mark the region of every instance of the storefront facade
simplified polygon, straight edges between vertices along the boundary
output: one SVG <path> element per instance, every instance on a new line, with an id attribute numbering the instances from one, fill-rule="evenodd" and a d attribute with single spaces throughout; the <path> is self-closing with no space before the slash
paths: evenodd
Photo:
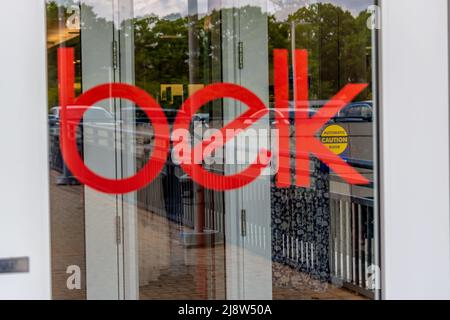
<path id="1" fill-rule="evenodd" d="M 449 26 L 448 3 L 443 0 L 346 1 L 268 0 L 86 0 L 30 1 L 20 0 L 4 4 L 0 14 L 5 27 L 2 33 L 5 46 L 0 61 L 5 76 L 0 89 L 5 100 L 3 135 L 4 157 L 0 161 L 2 185 L 0 248 L 0 298 L 225 300 L 450 298 Z"/>

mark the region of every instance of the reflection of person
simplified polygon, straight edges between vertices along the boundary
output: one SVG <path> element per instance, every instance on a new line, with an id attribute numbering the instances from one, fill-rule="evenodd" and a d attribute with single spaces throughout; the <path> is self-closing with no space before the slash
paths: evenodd
<path id="1" fill-rule="evenodd" d="M 175 173 L 176 167 L 171 161 L 168 161 L 165 168 L 164 173 L 163 183 L 164 203 L 166 211 L 167 217 L 172 221 L 181 223 L 183 215 L 183 210 L 181 194 L 181 185 L 180 180 Z"/>

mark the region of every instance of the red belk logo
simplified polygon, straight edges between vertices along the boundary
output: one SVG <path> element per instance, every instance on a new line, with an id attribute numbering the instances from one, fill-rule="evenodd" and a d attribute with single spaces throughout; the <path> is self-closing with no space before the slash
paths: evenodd
<path id="1" fill-rule="evenodd" d="M 77 179 L 92 188 L 102 192 L 114 194 L 123 194 L 136 191 L 151 183 L 163 169 L 169 153 L 171 140 L 169 125 L 162 107 L 146 92 L 134 86 L 118 83 L 110 83 L 96 86 L 75 99 L 74 88 L 75 77 L 74 66 L 74 50 L 70 48 L 60 48 L 58 52 L 58 61 L 61 116 L 61 133 L 60 142 L 62 154 L 67 165 Z M 78 151 L 75 132 L 80 123 L 84 113 L 97 102 L 110 98 L 126 99 L 133 102 L 145 112 L 153 127 L 155 139 L 153 151 L 147 164 L 133 177 L 117 180 L 99 176 L 87 167 Z M 294 78 L 295 108 L 300 112 L 295 112 L 296 150 L 296 186 L 310 187 L 310 156 L 314 155 L 329 167 L 345 181 L 350 184 L 369 184 L 368 180 L 342 159 L 327 148 L 315 136 L 335 115 L 367 87 L 367 84 L 350 84 L 345 87 L 312 117 L 308 113 L 308 58 L 306 50 L 295 50 Z M 275 50 L 275 105 L 281 112 L 277 114 L 277 129 L 279 133 L 278 154 L 272 155 L 270 151 L 260 148 L 257 160 L 240 173 L 229 176 L 220 175 L 208 171 L 194 161 L 180 162 L 182 169 L 198 184 L 209 189 L 223 191 L 241 188 L 255 181 L 269 163 L 263 160 L 274 156 L 278 158 L 279 170 L 276 181 L 278 187 L 287 187 L 291 186 L 290 161 L 291 156 L 290 143 L 290 123 L 285 120 L 290 118 L 286 111 L 289 107 L 288 50 Z M 213 139 L 205 140 L 192 148 L 188 141 L 182 138 L 173 139 L 176 145 L 182 145 L 188 156 L 193 159 L 198 148 L 205 148 L 212 152 L 235 137 L 225 132 L 244 130 L 251 126 L 250 118 L 255 121 L 265 116 L 269 111 L 262 101 L 252 92 L 242 86 L 226 83 L 218 83 L 209 86 L 195 93 L 184 102 L 174 124 L 174 131 L 181 129 L 188 130 L 194 114 L 205 104 L 214 100 L 228 98 L 237 100 L 248 106 L 248 110 L 219 131 L 225 139 L 219 143 Z M 72 105 L 78 108 L 67 108 Z"/>

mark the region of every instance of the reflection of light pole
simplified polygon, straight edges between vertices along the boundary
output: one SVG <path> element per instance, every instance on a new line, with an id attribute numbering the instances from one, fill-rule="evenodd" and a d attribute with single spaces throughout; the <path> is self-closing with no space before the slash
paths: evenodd
<path id="1" fill-rule="evenodd" d="M 199 84 L 199 55 L 199 34 L 197 29 L 198 17 L 198 0 L 188 0 L 188 30 L 189 52 L 189 78 L 190 84 Z"/>
<path id="2" fill-rule="evenodd" d="M 295 54 L 296 46 L 296 26 L 295 21 L 291 21 L 291 47 L 292 63 L 292 67 L 293 73 L 295 76 L 296 64 Z M 297 90 L 297 86 L 293 85 L 294 95 L 294 108 L 297 108 L 297 99 L 298 95 Z M 293 77 L 294 81 L 295 85 L 295 77 Z"/>
<path id="3" fill-rule="evenodd" d="M 58 18 L 59 40 L 59 47 L 66 47 L 66 41 L 65 37 L 66 29 L 66 8 L 62 5 L 58 5 Z M 62 175 L 57 177 L 56 180 L 57 185 L 71 185 L 76 182 L 67 166 L 63 156 L 61 154 L 62 168 Z M 61 139 L 60 135 L 58 139 Z M 69 88 L 72 90 L 74 88 Z M 62 108 L 61 112 L 63 112 Z M 82 138 L 82 132 L 81 135 Z"/>
<path id="4" fill-rule="evenodd" d="M 197 29 L 198 19 L 198 0 L 188 0 L 189 32 L 189 80 L 190 84 L 199 84 L 199 56 L 200 58 L 199 49 L 199 33 Z M 195 202 L 196 206 L 195 232 L 198 236 L 196 245 L 204 245 L 204 239 L 203 235 L 205 226 L 205 206 L 204 201 L 205 203 L 204 189 L 200 186 L 194 183 L 194 189 L 195 191 L 194 196 L 196 200 Z"/>
<path id="5" fill-rule="evenodd" d="M 337 65 L 338 71 L 337 69 L 338 77 L 338 86 L 337 90 L 338 92 L 341 88 L 341 67 L 340 48 L 340 15 L 339 8 L 335 9 L 337 10 L 337 57 L 338 61 Z"/>

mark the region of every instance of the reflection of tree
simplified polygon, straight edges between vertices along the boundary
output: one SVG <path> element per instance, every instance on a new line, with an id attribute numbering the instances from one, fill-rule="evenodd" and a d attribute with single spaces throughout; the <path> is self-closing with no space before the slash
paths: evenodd
<path id="1" fill-rule="evenodd" d="M 65 24 L 70 15 L 66 6 L 58 5 L 57 1 L 49 0 L 46 7 L 47 29 L 47 36 L 56 36 L 57 40 L 56 42 L 48 41 L 47 45 L 48 49 L 48 66 L 47 70 L 48 74 L 48 102 L 49 108 L 59 105 L 58 91 L 57 66 L 57 50 L 59 46 L 71 47 L 75 47 L 75 55 L 76 61 L 80 61 L 81 51 L 81 42 L 78 31 L 70 32 L 64 29 L 66 28 Z M 77 94 L 79 94 L 81 89 L 81 64 L 77 63 L 75 67 L 76 69 L 76 74 Z"/>
<path id="2" fill-rule="evenodd" d="M 190 21 L 188 17 L 182 17 L 173 15 L 170 17 L 161 18 L 154 16 L 141 19 L 135 19 L 134 24 L 136 80 L 136 84 L 149 92 L 157 98 L 160 94 L 160 84 L 182 84 L 186 87 L 189 83 L 189 76 L 190 72 L 189 65 L 189 36 L 196 35 L 197 39 L 192 40 L 197 42 L 198 46 L 197 58 L 198 64 L 198 78 L 201 84 L 210 82 L 210 66 L 212 62 L 217 60 L 217 56 L 214 55 L 215 49 L 210 40 L 212 31 L 216 26 L 212 21 L 211 16 L 204 17 L 194 21 Z M 194 23 L 193 28 L 196 28 L 196 32 L 189 34 L 189 23 Z M 170 107 L 179 107 L 179 102 Z"/>
<path id="3" fill-rule="evenodd" d="M 58 19 L 59 15 L 58 10 L 58 6 L 56 2 L 52 1 L 51 1 L 47 3 L 46 17 L 47 19 L 47 30 L 57 28 L 59 24 L 59 20 Z"/>
<path id="4" fill-rule="evenodd" d="M 268 43 L 270 70 L 273 70 L 273 50 L 277 48 L 291 49 L 291 40 L 292 24 L 295 24 L 295 40 L 296 48 L 307 48 L 310 54 L 311 98 L 323 100 L 327 99 L 337 92 L 346 84 L 352 82 L 371 82 L 371 32 L 366 26 L 366 22 L 369 17 L 369 13 L 363 12 L 356 16 L 338 6 L 331 4 L 316 3 L 299 9 L 289 16 L 286 21 L 278 21 L 272 14 L 268 18 L 269 43 Z M 135 21 L 135 26 L 137 79 L 143 80 L 141 85 L 154 94 L 158 94 L 159 83 L 178 83 L 187 84 L 189 72 L 188 59 L 189 55 L 188 38 L 188 18 L 179 17 L 171 19 L 153 17 Z M 211 54 L 216 44 L 212 43 L 208 33 L 209 17 L 204 17 L 198 21 L 197 26 L 200 30 L 197 41 L 201 44 L 200 55 L 200 78 L 208 84 L 208 59 L 218 59 L 218 54 Z M 369 88 L 360 98 L 365 99 L 371 99 L 371 91 Z M 222 37 L 233 37 L 236 36 L 222 29 Z M 240 12 L 261 9 L 252 7 L 243 7 Z M 251 26 L 251 21 L 240 22 L 244 25 Z M 234 9 L 221 9 L 223 17 L 225 11 Z"/>
<path id="5" fill-rule="evenodd" d="M 328 99 L 348 82 L 371 82 L 371 31 L 365 26 L 370 13 L 362 12 L 356 16 L 338 6 L 327 3 L 316 3 L 299 9 L 288 16 L 287 21 L 277 21 L 275 15 L 268 15 L 268 25 L 269 41 L 268 45 L 270 70 L 273 70 L 273 50 L 277 48 L 291 49 L 292 25 L 295 29 L 295 47 L 308 49 L 310 55 L 311 97 L 319 100 Z M 149 16 L 134 19 L 135 72 L 136 84 L 156 97 L 160 95 L 160 84 L 181 84 L 185 86 L 189 85 L 189 18 L 174 14 L 166 17 Z M 220 47 L 225 36 L 231 42 L 237 33 L 221 29 L 220 16 L 224 16 L 226 10 L 237 10 L 229 8 L 216 11 L 195 21 L 195 27 L 198 31 L 194 33 L 198 38 L 198 79 L 205 84 L 219 81 L 219 70 L 222 65 Z M 55 52 L 49 52 L 49 80 L 50 104 L 57 104 L 56 62 Z M 47 13 L 48 29 L 58 29 L 58 6 L 53 0 L 47 4 Z M 240 9 L 246 17 L 245 11 L 262 9 L 248 6 Z M 361 98 L 366 99 L 371 98 L 370 88 Z M 252 21 L 240 21 L 243 27 L 252 25 Z M 68 45 L 80 46 L 79 39 Z M 181 101 L 177 101 L 174 105 L 165 107 L 178 107 Z M 251 30 L 254 34 L 258 37 L 258 30 Z"/>
<path id="6" fill-rule="evenodd" d="M 326 3 L 317 3 L 306 7 L 301 8 L 289 16 L 287 21 L 279 22 L 273 17 L 269 17 L 269 27 L 270 47 L 271 51 L 275 48 L 284 48 L 291 49 L 290 37 L 292 25 L 295 25 L 295 45 L 297 49 L 308 49 L 310 57 L 309 65 L 311 80 L 311 97 L 317 99 L 327 99 L 337 92 L 344 85 L 351 82 L 371 82 L 371 31 L 365 26 L 370 14 L 362 11 L 358 16 L 354 16 L 348 11 L 344 11 L 341 7 Z M 371 98 L 370 88 L 361 98 Z"/>
<path id="7" fill-rule="evenodd" d="M 160 84 L 187 84 L 189 75 L 188 56 L 188 40 L 187 19 L 181 18 L 171 20 L 161 19 L 157 17 L 150 17 L 145 19 L 136 20 L 134 24 L 135 36 L 135 60 L 136 84 L 146 90 L 157 96 L 159 95 Z"/>
<path id="8" fill-rule="evenodd" d="M 49 49 L 48 54 L 48 98 L 49 108 L 58 105 L 58 93 L 57 72 L 56 55 L 54 50 Z M 58 22 L 58 7 L 55 2 L 47 3 L 47 14 L 46 12 L 47 19 L 47 36 L 51 30 L 59 27 Z"/>

